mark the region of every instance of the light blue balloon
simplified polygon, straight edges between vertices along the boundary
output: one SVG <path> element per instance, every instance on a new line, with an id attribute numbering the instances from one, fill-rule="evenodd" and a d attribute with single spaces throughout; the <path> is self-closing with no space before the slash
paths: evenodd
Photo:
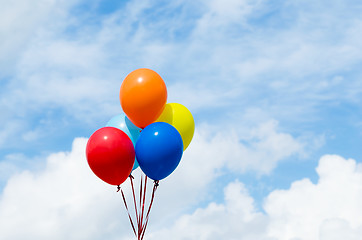
<path id="1" fill-rule="evenodd" d="M 126 133 L 131 140 L 134 146 L 135 146 L 136 143 L 139 137 L 140 133 L 142 129 L 134 125 L 127 117 L 124 113 L 115 116 L 110 119 L 106 125 L 108 127 L 114 127 L 119 129 Z M 137 159 L 135 159 L 135 164 L 134 162 L 133 170 L 135 170 L 139 165 Z"/>

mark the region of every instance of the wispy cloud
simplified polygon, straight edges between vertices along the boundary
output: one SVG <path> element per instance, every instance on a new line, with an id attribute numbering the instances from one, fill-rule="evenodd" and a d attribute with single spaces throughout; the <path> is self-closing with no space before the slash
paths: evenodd
<path id="1" fill-rule="evenodd" d="M 95 8 L 87 13 L 78 8 L 76 17 L 69 11 L 77 2 L 67 3 L 57 2 L 34 5 L 9 5 L 7 13 L 15 12 L 32 27 L 18 24 L 19 28 L 34 29 L 19 37 L 24 47 L 20 48 L 9 29 L 16 29 L 4 23 L 7 42 L 14 44 L 12 48 L 2 47 L 3 52 L 15 48 L 20 49 L 14 62 L 10 81 L 2 87 L 3 110 L 8 116 L 3 122 L 16 118 L 19 114 L 11 110 L 17 108 L 23 114 L 41 114 L 52 109 L 59 109 L 77 124 L 84 120 L 98 122 L 120 110 L 118 102 L 118 89 L 123 78 L 132 70 L 139 67 L 151 67 L 163 76 L 169 88 L 170 100 L 183 103 L 195 112 L 216 110 L 225 114 L 235 111 L 241 112 L 246 108 L 258 108 L 272 119 L 285 120 L 318 119 L 318 107 L 330 101 L 356 101 L 360 94 L 360 72 L 353 67 L 361 61 L 362 57 L 358 50 L 362 47 L 359 41 L 362 23 L 357 14 L 358 5 L 341 4 L 334 0 L 322 11 L 326 3 L 287 3 L 277 2 L 273 5 L 264 1 L 230 1 L 226 4 L 220 1 L 203 1 L 191 3 L 177 1 L 161 5 L 147 1 L 130 1 L 117 11 L 102 16 L 95 21 L 88 21 L 96 12 Z M 33 11 L 30 16 L 19 13 Z M 31 128 L 35 121 L 25 127 Z M 52 18 L 49 24 L 44 20 Z"/>

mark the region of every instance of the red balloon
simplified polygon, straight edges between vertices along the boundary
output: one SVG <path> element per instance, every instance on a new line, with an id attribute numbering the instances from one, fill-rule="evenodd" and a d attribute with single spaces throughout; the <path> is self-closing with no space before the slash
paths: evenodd
<path id="1" fill-rule="evenodd" d="M 129 176 L 133 167 L 135 159 L 135 152 L 133 144 L 130 138 L 122 130 L 112 127 L 102 127 L 92 134 L 87 143 L 86 150 L 87 161 L 94 174 L 104 181 L 112 185 L 119 185 L 125 181 Z"/>

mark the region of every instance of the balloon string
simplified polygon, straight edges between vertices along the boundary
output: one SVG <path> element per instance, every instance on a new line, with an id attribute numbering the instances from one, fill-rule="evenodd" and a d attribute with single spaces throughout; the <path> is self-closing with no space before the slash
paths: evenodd
<path id="1" fill-rule="evenodd" d="M 139 214 L 141 214 L 141 218 L 140 219 L 138 231 L 139 233 L 139 237 L 141 236 L 142 232 L 143 223 L 144 211 L 145 199 L 146 195 L 147 179 L 148 178 L 146 174 L 145 178 L 143 191 L 142 208 L 141 210 L 140 208 L 141 213 Z"/>
<path id="2" fill-rule="evenodd" d="M 146 218 L 146 219 L 142 227 L 141 233 L 141 237 L 140 240 L 142 240 L 144 236 L 148 223 L 150 211 L 154 200 L 155 193 L 159 185 L 159 181 L 157 179 L 155 182 L 154 180 L 154 185 L 151 198 L 149 206 L 147 211 Z"/>
<path id="3" fill-rule="evenodd" d="M 134 177 L 131 175 L 129 176 L 132 189 L 132 193 L 137 223 L 137 231 L 130 214 L 129 210 L 124 193 L 119 184 L 117 187 L 117 192 L 121 191 L 123 201 L 128 214 L 129 219 L 134 233 L 138 240 L 143 240 L 148 223 L 149 219 L 150 212 L 154 201 L 155 193 L 159 185 L 159 181 L 154 181 L 154 184 L 149 205 L 145 208 L 146 201 L 147 187 L 147 182 L 148 178 L 145 174 L 145 178 L 141 174 L 140 191 L 140 195 L 139 210 L 137 207 L 137 203 L 134 185 L 133 181 Z M 147 210 L 147 212 L 144 211 Z"/>
<path id="4" fill-rule="evenodd" d="M 141 239 L 139 238 L 140 234 L 141 222 L 142 222 L 141 220 L 141 216 L 142 200 L 142 194 L 143 186 L 142 182 L 143 184 L 143 178 L 141 174 L 140 188 L 140 192 L 139 207 L 138 223 L 138 239 Z"/>
<path id="5" fill-rule="evenodd" d="M 121 192 L 125 207 L 127 211 L 130 222 L 135 235 L 137 237 L 136 231 L 131 217 L 129 211 L 126 201 L 123 190 L 121 189 L 119 185 L 117 187 L 117 190 L 118 188 L 117 193 L 120 189 Z"/>
<path id="6" fill-rule="evenodd" d="M 137 208 L 136 198 L 135 194 L 133 181 L 134 177 L 132 175 L 128 176 L 130 177 L 130 181 L 132 189 L 133 198 L 134 202 L 135 214 L 136 214 L 137 226 L 139 226 L 139 220 Z"/>

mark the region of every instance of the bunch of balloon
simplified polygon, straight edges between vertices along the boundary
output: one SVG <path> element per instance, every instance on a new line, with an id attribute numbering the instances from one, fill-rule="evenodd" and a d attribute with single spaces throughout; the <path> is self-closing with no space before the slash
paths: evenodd
<path id="1" fill-rule="evenodd" d="M 148 222 L 150 212 L 159 181 L 169 176 L 179 166 L 183 153 L 189 145 L 194 135 L 195 125 L 191 112 L 184 106 L 178 103 L 167 103 L 167 88 L 162 78 L 153 70 L 142 68 L 129 73 L 123 81 L 120 90 L 120 101 L 123 112 L 115 116 L 102 128 L 93 133 L 88 141 L 86 151 L 88 163 L 92 171 L 102 180 L 117 187 L 121 192 L 123 201 L 134 233 L 138 240 L 143 239 Z M 135 217 L 131 217 L 123 190 L 120 185 L 128 178 L 131 184 Z M 142 171 L 138 197 L 136 193 L 132 171 L 139 167 Z M 152 194 L 145 210 L 147 178 L 154 180 Z"/>

